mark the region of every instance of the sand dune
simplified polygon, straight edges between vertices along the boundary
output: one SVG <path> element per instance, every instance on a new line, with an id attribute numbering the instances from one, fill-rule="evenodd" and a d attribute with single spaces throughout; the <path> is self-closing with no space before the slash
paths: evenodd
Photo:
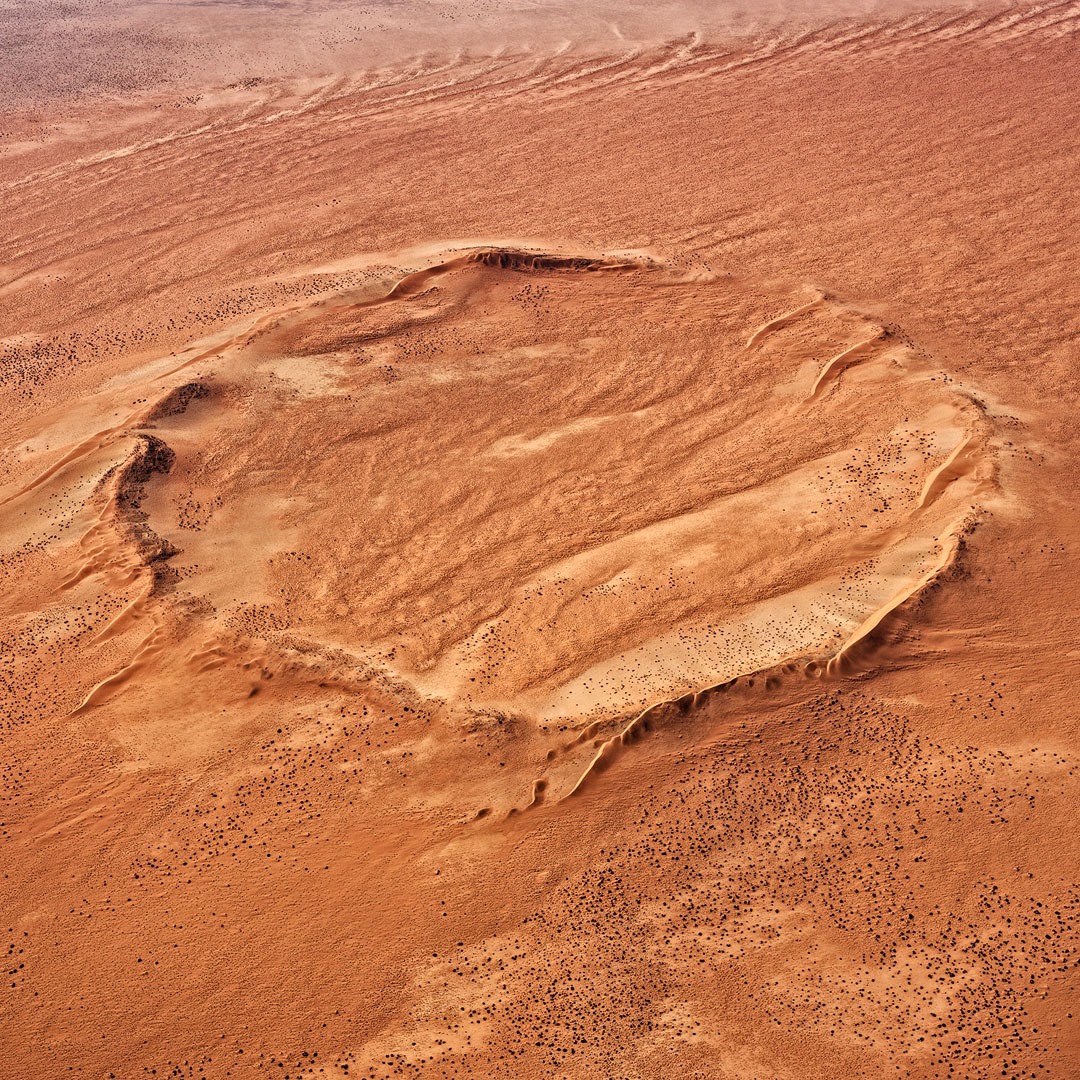
<path id="1" fill-rule="evenodd" d="M 1065 1077 L 1078 1075 L 1075 648 L 1077 243 L 1076 0 L 1042 3 L 528 4 L 46 4 L 0 10 L 0 193 L 0 811 L 3 1076 L 218 1077 Z"/>

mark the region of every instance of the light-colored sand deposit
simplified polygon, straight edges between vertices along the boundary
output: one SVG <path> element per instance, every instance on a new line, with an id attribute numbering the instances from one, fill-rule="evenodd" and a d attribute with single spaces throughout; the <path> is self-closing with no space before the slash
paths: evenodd
<path id="1" fill-rule="evenodd" d="M 8 66 L 0 81 L 0 946 L 0 1074 L 16 1077 L 1065 1077 L 1080 1075 L 1077 640 L 1080 149 L 1074 137 L 1080 4 L 649 6 L 472 3 L 52 4 L 0 8 Z"/>

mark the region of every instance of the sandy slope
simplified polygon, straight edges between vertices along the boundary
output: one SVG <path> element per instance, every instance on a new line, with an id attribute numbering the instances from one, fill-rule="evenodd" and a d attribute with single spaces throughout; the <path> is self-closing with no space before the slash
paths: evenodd
<path id="1" fill-rule="evenodd" d="M 171 9 L 150 34 L 131 8 L 51 10 L 0 27 L 35 74 L 7 92 L 0 145 L 0 582 L 0 848 L 7 976 L 0 990 L 2 1058 L 18 1077 L 92 1076 L 1061 1077 L 1077 1074 L 1076 642 L 1076 250 L 1075 3 L 1019 7 L 694 9 L 484 11 L 478 6 Z M 69 66 L 39 62 L 51 19 L 83 43 Z"/>

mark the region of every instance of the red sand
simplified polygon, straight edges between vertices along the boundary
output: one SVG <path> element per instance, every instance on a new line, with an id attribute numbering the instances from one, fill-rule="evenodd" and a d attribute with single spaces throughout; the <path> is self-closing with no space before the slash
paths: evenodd
<path id="1" fill-rule="evenodd" d="M 670 9 L 539 6 L 513 15 L 481 5 L 21 6 L 2 12 L 0 306 L 0 737 L 0 920 L 8 964 L 0 992 L 0 1072 L 21 1077 L 1066 1077 L 1078 1075 L 1077 675 L 1077 363 L 1080 239 L 1076 2 L 1022 7 Z"/>

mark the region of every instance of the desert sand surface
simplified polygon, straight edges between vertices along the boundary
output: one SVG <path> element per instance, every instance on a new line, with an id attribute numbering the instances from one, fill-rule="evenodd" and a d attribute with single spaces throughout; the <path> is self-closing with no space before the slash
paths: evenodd
<path id="1" fill-rule="evenodd" d="M 0 6 L 0 943 L 0 1075 L 7 1077 L 1011 1078 L 1080 1077 L 1079 705 L 1080 3 L 498 3 L 148 3 L 21 0 Z"/>

